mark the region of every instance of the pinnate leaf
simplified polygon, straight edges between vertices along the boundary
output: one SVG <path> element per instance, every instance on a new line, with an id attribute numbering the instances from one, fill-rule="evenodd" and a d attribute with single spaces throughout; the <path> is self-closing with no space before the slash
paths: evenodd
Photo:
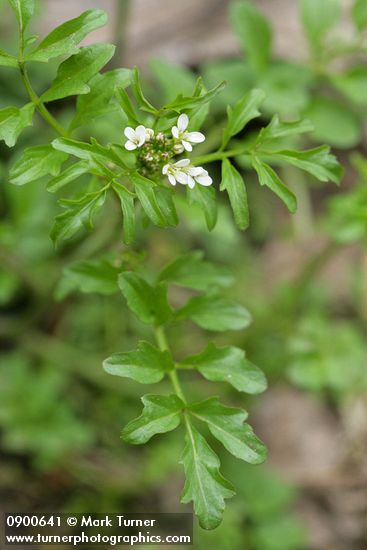
<path id="1" fill-rule="evenodd" d="M 95 44 L 80 49 L 78 53 L 65 60 L 59 67 L 56 77 L 51 86 L 41 97 L 42 102 L 47 102 L 79 94 L 86 94 L 90 92 L 90 86 L 87 84 L 94 75 L 110 60 L 114 53 L 115 47 L 110 44 Z"/>
<path id="2" fill-rule="evenodd" d="M 110 259 L 103 257 L 95 260 L 85 260 L 79 261 L 65 268 L 56 290 L 56 298 L 62 299 L 73 291 L 77 290 L 84 293 L 96 293 L 104 295 L 110 295 L 116 293 L 118 290 L 117 280 L 119 268 L 114 265 Z"/>
<path id="3" fill-rule="evenodd" d="M 199 519 L 200 526 L 206 529 L 214 529 L 221 523 L 225 505 L 225 499 L 233 497 L 235 493 L 232 486 L 221 474 L 219 470 L 220 462 L 218 457 L 208 444 L 204 437 L 188 421 L 186 441 L 186 445 L 180 462 L 184 465 L 186 481 L 181 497 L 181 502 L 186 503 L 193 501 L 194 510 Z"/>
<path id="4" fill-rule="evenodd" d="M 233 281 L 233 277 L 228 269 L 222 266 L 208 262 L 203 260 L 203 255 L 201 251 L 195 251 L 181 256 L 166 266 L 160 273 L 159 280 L 177 284 L 177 285 L 198 290 L 209 290 L 216 286 L 219 287 L 225 287 L 230 286 Z"/>
<path id="5" fill-rule="evenodd" d="M 89 230 L 93 228 L 93 216 L 104 204 L 106 196 L 106 190 L 101 189 L 100 191 L 88 193 L 79 199 L 68 200 L 64 199 L 59 201 L 66 210 L 61 214 L 56 217 L 55 222 L 50 234 L 53 241 L 57 243 L 62 240 L 68 239 L 78 232 L 80 228 L 85 227 Z"/>
<path id="6" fill-rule="evenodd" d="M 297 210 L 297 200 L 293 192 L 288 189 L 273 169 L 267 164 L 254 155 L 252 159 L 252 164 L 259 177 L 260 184 L 266 186 L 274 192 L 285 204 L 290 212 L 293 213 Z"/>
<path id="7" fill-rule="evenodd" d="M 135 233 L 135 217 L 134 198 L 134 194 L 132 193 L 121 184 L 115 181 L 111 184 L 113 189 L 119 198 L 123 215 L 124 241 L 127 245 L 134 241 Z"/>
<path id="8" fill-rule="evenodd" d="M 35 4 L 34 0 L 8 0 L 11 6 L 15 13 L 21 32 L 23 33 L 32 17 L 34 12 Z"/>
<path id="9" fill-rule="evenodd" d="M 343 169 L 335 157 L 336 156 L 330 154 L 330 147 L 325 145 L 312 149 L 301 151 L 286 150 L 282 151 L 274 151 L 272 154 L 276 157 L 280 158 L 288 163 L 308 172 L 319 180 L 324 182 L 328 181 L 339 182 L 343 174 Z"/>
<path id="10" fill-rule="evenodd" d="M 78 51 L 77 45 L 83 40 L 85 36 L 94 30 L 106 24 L 107 20 L 107 14 L 102 10 L 92 9 L 84 12 L 79 16 L 64 23 L 57 27 L 32 51 L 26 57 L 27 61 L 36 61 L 47 62 L 48 60 L 62 55 L 67 56 L 74 54 Z"/>
<path id="11" fill-rule="evenodd" d="M 241 349 L 233 346 L 218 347 L 213 343 L 209 343 L 207 347 L 198 355 L 187 357 L 181 364 L 184 368 L 191 367 L 196 368 L 206 379 L 216 382 L 226 382 L 230 384 L 238 391 L 253 394 L 257 394 L 263 392 L 267 386 L 266 378 L 261 370 L 250 362 L 245 356 L 245 352 Z"/>
<path id="12" fill-rule="evenodd" d="M 41 178 L 47 175 L 56 176 L 60 171 L 61 166 L 68 156 L 66 154 L 60 151 L 56 151 L 51 145 L 42 145 L 29 148 L 24 150 L 21 156 L 13 166 L 10 171 L 10 180 L 13 185 L 23 185 Z"/>
<path id="13" fill-rule="evenodd" d="M 17 58 L 9 54 L 5 51 L 1 49 L 0 50 L 0 66 L 4 66 L 9 67 L 18 68 L 18 62 Z"/>
<path id="14" fill-rule="evenodd" d="M 13 147 L 15 144 L 19 135 L 25 127 L 32 125 L 32 119 L 35 107 L 33 103 L 27 103 L 23 108 L 9 107 L 0 110 L 0 140 L 4 140 L 8 147 Z"/>
<path id="15" fill-rule="evenodd" d="M 139 275 L 133 272 L 126 271 L 121 273 L 118 280 L 119 286 L 127 302 L 129 307 L 142 322 L 149 324 L 161 324 L 168 320 L 171 316 L 172 312 L 167 300 L 167 290 L 165 284 L 159 284 L 154 287 L 148 283 Z"/>
<path id="16" fill-rule="evenodd" d="M 187 190 L 189 203 L 192 204 L 194 203 L 199 205 L 204 214 L 207 226 L 209 231 L 213 230 L 216 225 L 218 216 L 218 206 L 215 189 L 212 186 L 204 187 L 200 185 L 196 185 L 193 189 L 188 188 Z"/>
<path id="17" fill-rule="evenodd" d="M 239 330 L 248 326 L 251 321 L 251 317 L 248 311 L 242 305 L 223 298 L 215 294 L 192 297 L 185 306 L 176 312 L 177 318 L 189 318 L 201 327 L 213 331 Z"/>
<path id="18" fill-rule="evenodd" d="M 265 98 L 265 93 L 261 90 L 255 89 L 244 95 L 238 102 L 237 102 L 233 108 L 229 106 L 227 110 L 228 118 L 228 122 L 223 135 L 223 147 L 226 146 L 231 137 L 239 133 L 246 126 L 248 122 L 262 115 L 258 109 Z"/>
<path id="19" fill-rule="evenodd" d="M 104 370 L 110 374 L 118 376 L 130 378 L 142 384 L 151 384 L 156 383 L 162 380 L 166 373 L 174 368 L 174 363 L 168 351 L 161 351 L 148 342 L 140 341 L 136 351 L 116 353 L 106 359 L 103 363 Z"/>
<path id="20" fill-rule="evenodd" d="M 188 409 L 194 416 L 207 424 L 212 435 L 221 442 L 228 451 L 236 457 L 252 464 L 258 464 L 262 462 L 266 459 L 266 448 L 254 434 L 250 425 L 244 423 L 247 417 L 247 413 L 241 409 L 223 406 L 215 396 L 202 402 L 189 405 Z"/>
<path id="21" fill-rule="evenodd" d="M 47 190 L 50 192 L 55 192 L 57 191 L 72 181 L 73 181 L 83 174 L 87 173 L 90 167 L 88 162 L 84 161 L 80 161 L 75 163 L 71 165 L 59 174 L 50 180 L 47 185 Z"/>
<path id="22" fill-rule="evenodd" d="M 226 190 L 228 194 L 230 202 L 234 215 L 235 222 L 240 229 L 245 230 L 249 224 L 249 213 L 246 188 L 245 183 L 241 175 L 231 163 L 228 159 L 224 159 L 222 163 L 222 180 L 220 188 L 222 190 Z"/>
<path id="23" fill-rule="evenodd" d="M 71 128 L 75 128 L 84 124 L 89 123 L 99 117 L 117 109 L 117 105 L 113 100 L 115 95 L 115 91 L 117 87 L 123 88 L 129 85 L 131 78 L 131 71 L 128 69 L 117 69 L 115 70 L 106 72 L 102 74 L 97 74 L 89 81 L 90 93 L 78 96 L 77 102 L 77 112 L 71 124 Z"/>
<path id="24" fill-rule="evenodd" d="M 180 424 L 181 418 L 181 412 L 185 405 L 181 399 L 176 394 L 166 396 L 160 395 L 146 395 L 141 398 L 144 405 L 142 414 L 127 425 L 122 432 L 122 437 L 127 443 L 136 444 L 143 444 L 150 440 L 154 435 L 168 432 L 173 430 Z"/>

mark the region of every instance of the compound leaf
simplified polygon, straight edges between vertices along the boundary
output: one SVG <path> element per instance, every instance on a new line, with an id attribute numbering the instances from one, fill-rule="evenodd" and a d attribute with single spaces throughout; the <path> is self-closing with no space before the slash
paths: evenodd
<path id="1" fill-rule="evenodd" d="M 141 398 L 144 405 L 142 414 L 127 425 L 122 432 L 122 437 L 127 443 L 134 444 L 143 444 L 150 440 L 154 435 L 168 432 L 173 430 L 180 424 L 181 418 L 181 412 L 185 405 L 181 399 L 176 394 L 166 396 L 162 395 L 146 395 Z"/>

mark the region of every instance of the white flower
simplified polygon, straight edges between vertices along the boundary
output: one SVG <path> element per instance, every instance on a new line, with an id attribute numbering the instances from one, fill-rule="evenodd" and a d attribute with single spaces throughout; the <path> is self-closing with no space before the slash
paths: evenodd
<path id="1" fill-rule="evenodd" d="M 154 137 L 154 130 L 150 128 L 145 128 L 146 140 L 147 141 L 148 141 L 152 138 Z"/>
<path id="2" fill-rule="evenodd" d="M 168 177 L 170 183 L 174 186 L 176 185 L 176 182 L 183 184 L 187 184 L 187 175 L 186 170 L 190 163 L 190 159 L 183 159 L 173 164 L 170 163 L 165 165 L 162 170 L 162 173 Z"/>
<path id="3" fill-rule="evenodd" d="M 196 183 L 205 186 L 210 186 L 212 183 L 212 179 L 204 168 L 191 166 L 189 159 L 183 159 L 173 164 L 167 164 L 162 168 L 162 173 L 168 177 L 170 183 L 175 187 L 176 182 L 187 185 L 191 188 L 194 188 Z"/>
<path id="4" fill-rule="evenodd" d="M 185 150 L 190 152 L 192 151 L 192 147 L 191 143 L 200 143 L 205 140 L 205 136 L 200 132 L 188 132 L 187 129 L 189 122 L 188 116 L 185 114 L 181 114 L 178 119 L 177 126 L 172 126 L 172 133 L 173 137 L 180 142 Z"/>
<path id="5" fill-rule="evenodd" d="M 139 125 L 135 130 L 130 127 L 125 128 L 124 133 L 128 139 L 125 144 L 125 148 L 130 151 L 134 150 L 139 147 L 141 147 L 144 143 L 152 138 L 154 134 L 153 130 L 149 128 L 145 128 L 143 125 Z"/>

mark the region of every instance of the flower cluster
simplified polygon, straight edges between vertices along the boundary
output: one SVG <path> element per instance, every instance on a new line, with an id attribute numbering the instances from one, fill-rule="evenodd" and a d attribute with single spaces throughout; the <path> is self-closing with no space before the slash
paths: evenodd
<path id="1" fill-rule="evenodd" d="M 179 183 L 183 185 L 187 185 L 192 189 L 196 183 L 205 186 L 210 186 L 212 183 L 212 179 L 203 167 L 193 166 L 188 158 L 184 158 L 176 162 L 171 162 L 174 156 L 182 154 L 184 151 L 191 152 L 193 148 L 192 144 L 202 143 L 206 138 L 200 131 L 188 132 L 189 120 L 187 114 L 182 114 L 178 117 L 177 125 L 174 125 L 171 130 L 172 137 L 168 137 L 161 132 L 155 133 L 153 129 L 140 125 L 134 129 L 130 127 L 125 128 L 124 133 L 127 139 L 125 144 L 125 148 L 130 151 L 139 149 L 138 156 L 138 162 L 140 171 L 148 176 L 153 172 L 160 172 L 167 177 L 171 185 L 175 185 Z"/>

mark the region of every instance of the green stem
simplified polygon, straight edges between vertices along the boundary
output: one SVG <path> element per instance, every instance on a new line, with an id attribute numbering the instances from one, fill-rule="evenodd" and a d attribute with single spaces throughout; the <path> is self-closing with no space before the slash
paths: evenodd
<path id="1" fill-rule="evenodd" d="M 19 61 L 19 67 L 23 82 L 28 93 L 29 97 L 37 109 L 40 114 L 48 124 L 54 128 L 57 133 L 63 137 L 67 137 L 68 133 L 51 114 L 47 109 L 38 96 L 34 90 L 29 79 L 28 74 L 25 67 L 24 62 Z"/>
<path id="2" fill-rule="evenodd" d="M 238 156 L 250 153 L 249 152 L 249 149 L 244 147 L 240 148 L 226 151 L 217 151 L 213 153 L 197 157 L 192 160 L 192 165 L 205 164 L 213 162 L 218 160 L 222 160 L 226 158 Z"/>
<path id="3" fill-rule="evenodd" d="M 177 396 L 185 403 L 187 403 L 187 401 L 180 383 L 178 375 L 176 369 L 168 372 L 168 376 L 169 375 L 171 382 Z M 169 347 L 165 333 L 164 329 L 161 325 L 155 328 L 155 336 L 158 346 L 161 351 L 169 351 Z"/>

